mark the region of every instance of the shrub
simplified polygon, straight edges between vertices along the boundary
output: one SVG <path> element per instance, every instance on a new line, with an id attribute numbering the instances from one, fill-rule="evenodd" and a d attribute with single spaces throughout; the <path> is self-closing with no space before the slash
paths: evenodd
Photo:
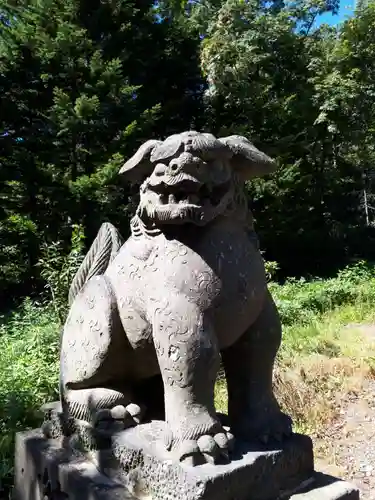
<path id="1" fill-rule="evenodd" d="M 323 280 L 318 278 L 309 282 L 304 279 L 288 279 L 284 285 L 280 285 L 276 283 L 271 283 L 270 288 L 276 302 L 284 325 L 290 325 L 295 323 L 306 324 L 313 322 L 315 316 L 324 313 L 344 304 L 368 301 L 374 302 L 375 298 L 375 271 L 373 267 L 362 261 L 353 266 L 347 267 L 334 278 Z"/>
<path id="2" fill-rule="evenodd" d="M 40 419 L 39 408 L 44 402 L 58 398 L 58 377 L 59 321 L 54 310 L 50 307 L 42 307 L 26 299 L 22 306 L 14 312 L 6 316 L 0 316 L 0 475 L 0 489 L 12 484 L 12 480 L 14 445 L 14 436 L 16 432 L 40 425 Z"/>
<path id="3" fill-rule="evenodd" d="M 69 253 L 65 255 L 62 249 L 62 242 L 58 241 L 50 244 L 43 243 L 41 249 L 41 256 L 37 264 L 41 269 L 40 274 L 46 283 L 45 287 L 49 293 L 49 300 L 61 324 L 64 322 L 67 313 L 68 305 L 68 295 L 70 284 L 84 257 L 83 251 L 84 245 L 84 236 L 83 227 L 78 225 L 74 225 L 71 240 L 71 248 Z"/>

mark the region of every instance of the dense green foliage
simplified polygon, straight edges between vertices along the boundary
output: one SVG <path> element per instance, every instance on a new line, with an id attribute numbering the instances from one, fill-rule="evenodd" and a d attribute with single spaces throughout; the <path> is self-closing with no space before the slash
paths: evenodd
<path id="1" fill-rule="evenodd" d="M 58 399 L 58 381 L 59 365 L 58 361 L 59 335 L 59 322 L 52 307 L 41 307 L 27 299 L 17 310 L 6 316 L 0 318 L 0 347 L 1 351 L 0 368 L 0 498 L 7 498 L 5 492 L 12 484 L 12 467 L 14 452 L 14 444 L 15 432 L 40 425 L 42 415 L 39 410 L 41 405 L 48 401 Z"/>
<path id="2" fill-rule="evenodd" d="M 0 287 L 3 305 L 8 297 L 21 297 L 41 288 L 44 280 L 37 265 L 44 247 L 57 239 L 66 250 L 75 224 L 82 225 L 88 246 L 103 221 L 110 220 L 125 236 L 136 197 L 130 186 L 120 184 L 117 174 L 119 166 L 146 138 L 164 136 L 187 128 L 208 129 L 218 134 L 241 133 L 251 138 L 256 145 L 278 159 L 278 171 L 268 178 L 256 180 L 248 185 L 249 198 L 266 258 L 280 263 L 279 276 L 329 273 L 354 258 L 374 258 L 372 170 L 374 160 L 375 4 L 371 3 L 338 28 L 313 26 L 318 13 L 337 10 L 337 0 L 297 0 L 293 2 L 246 0 L 161 1 L 103 0 L 0 0 Z M 368 217 L 363 202 L 367 193 Z"/>
<path id="3" fill-rule="evenodd" d="M 152 2 L 128 0 L 109 1 L 43 0 L 27 1 L 0 1 L 1 34 L 0 39 L 0 192 L 1 196 L 0 221 L 0 287 L 2 291 L 11 288 L 24 295 L 39 275 L 34 267 L 38 260 L 42 243 L 58 240 L 68 243 L 73 224 L 83 224 L 88 240 L 92 240 L 102 221 L 110 220 L 127 233 L 130 191 L 128 186 L 120 186 L 116 174 L 123 159 L 150 136 L 165 136 L 178 129 L 199 126 L 195 120 L 200 104 L 200 88 L 202 84 L 199 67 L 199 45 L 181 24 L 156 21 Z"/>
<path id="4" fill-rule="evenodd" d="M 285 326 L 295 323 L 297 317 L 299 324 L 310 325 L 315 316 L 349 303 L 371 304 L 375 302 L 375 268 L 360 261 L 355 265 L 338 272 L 336 277 L 328 279 L 316 279 L 310 282 L 303 279 L 298 280 L 290 278 L 282 285 L 275 283 L 270 283 L 269 287 L 276 301 L 282 321 Z"/>
<path id="5" fill-rule="evenodd" d="M 277 260 L 287 275 L 303 273 L 308 271 L 320 274 L 361 251 L 357 242 L 371 235 L 365 228 L 364 210 L 361 204 L 364 187 L 362 175 L 370 165 L 371 151 L 364 138 L 370 137 L 374 120 L 371 75 L 373 64 L 365 53 L 365 45 L 374 34 L 371 24 L 375 11 L 373 6 L 346 23 L 338 30 L 325 26 L 313 31 L 312 23 L 322 3 L 298 2 L 283 7 L 267 8 L 256 0 L 244 1 L 229 0 L 220 4 L 208 23 L 208 36 L 203 43 L 201 59 L 209 84 L 207 93 L 214 127 L 220 133 L 232 133 L 237 130 L 251 138 L 279 160 L 279 169 L 271 179 L 256 181 L 248 188 L 263 245 L 269 258 Z M 354 39 L 363 37 L 364 45 L 353 47 Z M 363 69 L 368 77 L 364 83 Z"/>

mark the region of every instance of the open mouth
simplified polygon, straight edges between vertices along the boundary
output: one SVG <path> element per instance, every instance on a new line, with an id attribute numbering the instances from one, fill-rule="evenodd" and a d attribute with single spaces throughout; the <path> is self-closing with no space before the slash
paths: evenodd
<path id="1" fill-rule="evenodd" d="M 156 185 L 152 186 L 151 190 L 159 195 L 160 201 L 163 205 L 172 204 L 203 206 L 209 204 L 216 206 L 218 205 L 230 188 L 230 181 L 217 185 L 210 186 L 193 180 L 184 180 L 174 184 L 168 184 L 164 182 L 161 182 Z"/>

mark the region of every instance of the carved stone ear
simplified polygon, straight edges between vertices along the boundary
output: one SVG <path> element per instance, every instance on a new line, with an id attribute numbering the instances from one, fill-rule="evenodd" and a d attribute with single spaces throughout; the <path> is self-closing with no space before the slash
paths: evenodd
<path id="1" fill-rule="evenodd" d="M 154 149 L 161 144 L 161 141 L 155 140 L 147 140 L 138 150 L 120 169 L 119 174 L 124 178 L 135 184 L 137 183 L 141 183 L 152 173 L 153 169 L 152 164 L 150 160 L 151 155 Z"/>
<path id="2" fill-rule="evenodd" d="M 241 136 L 235 135 L 218 139 L 230 149 L 233 154 L 233 156 L 230 162 L 232 167 L 243 180 L 248 180 L 254 177 L 259 177 L 265 175 L 274 171 L 276 167 L 274 160 L 259 150 L 247 139 Z"/>

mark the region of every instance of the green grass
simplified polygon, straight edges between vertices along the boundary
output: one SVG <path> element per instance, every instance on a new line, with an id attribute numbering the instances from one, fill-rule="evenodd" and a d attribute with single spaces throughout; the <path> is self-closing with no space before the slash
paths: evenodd
<path id="1" fill-rule="evenodd" d="M 16 432 L 40 425 L 40 415 L 38 410 L 44 402 L 57 397 L 58 367 L 59 325 L 51 309 L 38 307 L 27 299 L 22 307 L 6 317 L 0 317 L 0 467 L 0 498 L 1 496 L 1 487 L 6 489 L 12 477 L 14 438 Z"/>
<path id="2" fill-rule="evenodd" d="M 279 309 L 283 324 L 283 343 L 278 356 L 275 378 L 275 389 L 283 408 L 294 418 L 296 429 L 313 433 L 322 433 L 324 428 L 336 415 L 341 401 L 349 392 L 359 390 L 364 378 L 372 374 L 375 363 L 375 337 L 367 336 L 355 327 L 343 328 L 347 324 L 373 323 L 375 319 L 375 270 L 363 262 L 344 270 L 336 277 L 329 280 L 316 280 L 309 282 L 302 280 L 290 280 L 283 286 L 271 282 L 270 287 Z M 22 307 L 0 318 L 0 487 L 11 486 L 14 448 L 14 436 L 16 432 L 40 425 L 39 407 L 45 402 L 58 398 L 58 372 L 59 322 L 53 308 L 48 306 L 39 306 L 27 299 Z M 216 400 L 218 409 L 226 410 L 226 391 L 224 381 L 217 383 Z"/>
<path id="3" fill-rule="evenodd" d="M 326 426 L 338 416 L 342 402 L 349 393 L 359 391 L 367 376 L 373 376 L 375 368 L 375 327 L 373 336 L 365 334 L 354 325 L 361 323 L 375 325 L 375 268 L 361 262 L 340 272 L 337 277 L 326 280 L 315 279 L 309 282 L 305 280 L 289 280 L 283 285 L 271 282 L 270 289 L 277 304 L 283 325 L 283 341 L 278 355 L 275 373 L 275 391 L 284 410 L 294 418 L 295 430 L 310 433 L 314 435 L 322 435 Z M 221 379 L 216 386 L 216 404 L 221 411 L 225 411 L 227 402 L 225 382 Z"/>

